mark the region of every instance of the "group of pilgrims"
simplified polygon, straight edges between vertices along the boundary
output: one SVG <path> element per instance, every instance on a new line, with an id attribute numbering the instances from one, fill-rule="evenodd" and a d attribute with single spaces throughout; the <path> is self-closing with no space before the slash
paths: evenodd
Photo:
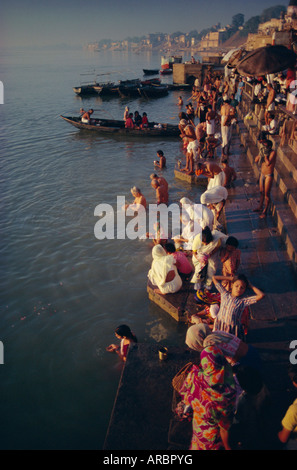
<path id="1" fill-rule="evenodd" d="M 242 81 L 240 77 L 232 83 L 221 76 L 208 73 L 201 87 L 195 85 L 184 113 L 181 109 L 179 123 L 181 144 L 186 163 L 185 168 L 179 163 L 179 171 L 208 178 L 208 183 L 198 202 L 184 197 L 179 201 L 181 210 L 181 233 L 164 236 L 162 226 L 158 223 L 153 237 L 152 262 L 148 274 L 148 281 L 156 293 L 164 297 L 180 292 L 183 287 L 188 286 L 190 294 L 194 297 L 197 308 L 188 318 L 185 344 L 190 350 L 199 351 L 199 362 L 193 364 L 178 392 L 179 401 L 175 412 L 180 419 L 190 420 L 192 424 L 192 436 L 188 448 L 192 450 L 224 450 L 275 449 L 285 445 L 289 448 L 297 442 L 292 437 L 292 419 L 289 410 L 277 432 L 271 424 L 271 396 L 262 378 L 262 362 L 257 350 L 247 342 L 249 319 L 249 306 L 263 300 L 264 292 L 252 284 L 241 271 L 241 254 L 239 242 L 232 234 L 226 234 L 220 219 L 228 196 L 228 189 L 234 186 L 236 172 L 229 164 L 230 146 L 232 135 L 232 127 L 237 118 L 237 106 L 241 105 Z M 168 204 L 168 184 L 163 175 L 151 173 L 151 185 L 156 191 L 157 204 Z M 126 329 L 125 335 L 116 335 L 121 341 L 121 346 L 111 345 L 109 350 L 116 350 L 124 361 L 129 347 L 138 340 L 129 327 L 120 325 Z M 134 206 L 141 205 L 146 209 L 146 201 L 139 188 L 135 187 L 131 191 L 134 198 Z M 159 162 L 155 162 L 155 171 L 161 173 L 167 162 L 162 151 L 158 151 Z M 297 365 L 291 367 L 289 374 L 293 384 L 297 387 Z M 184 100 L 180 97 L 177 105 L 182 109 Z M 222 150 L 220 160 L 216 155 L 220 146 Z"/>

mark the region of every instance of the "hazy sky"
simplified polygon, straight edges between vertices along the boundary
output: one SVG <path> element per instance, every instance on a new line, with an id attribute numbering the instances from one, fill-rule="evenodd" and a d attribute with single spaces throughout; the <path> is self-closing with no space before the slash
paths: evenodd
<path id="1" fill-rule="evenodd" d="M 102 39 L 123 39 L 129 36 L 140 36 L 157 32 L 172 33 L 176 31 L 188 32 L 195 29 L 199 31 L 219 22 L 223 26 L 231 22 L 234 15 L 238 13 L 243 13 L 246 21 L 253 16 L 261 14 L 263 10 L 272 6 L 281 5 L 287 6 L 288 2 L 269 0 L 125 0 L 1 0 L 1 44 L 7 46 L 25 46 L 52 45 L 61 43 L 72 44 L 84 44 Z"/>

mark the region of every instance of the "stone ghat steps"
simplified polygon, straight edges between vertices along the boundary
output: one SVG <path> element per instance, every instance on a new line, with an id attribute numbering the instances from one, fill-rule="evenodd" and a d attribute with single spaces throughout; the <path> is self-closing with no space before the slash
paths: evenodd
<path id="1" fill-rule="evenodd" d="M 271 212 L 282 239 L 286 247 L 288 255 L 296 273 L 297 269 L 297 154 L 288 146 L 280 147 L 279 142 L 280 138 L 277 136 L 272 139 L 277 151 L 277 161 L 274 173 L 274 183 L 271 193 Z M 257 139 L 259 131 L 259 124 L 257 116 L 253 115 L 253 119 L 249 120 L 245 119 L 237 124 L 237 130 L 242 144 L 245 148 L 251 165 L 256 176 L 259 177 L 259 170 L 254 161 L 259 149 Z"/>

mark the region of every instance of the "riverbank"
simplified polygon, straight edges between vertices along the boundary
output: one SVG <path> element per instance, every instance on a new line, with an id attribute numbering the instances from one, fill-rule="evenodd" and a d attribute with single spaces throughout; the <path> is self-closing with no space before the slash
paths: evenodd
<path id="1" fill-rule="evenodd" d="M 230 165 L 234 167 L 238 175 L 233 188 L 229 190 L 229 196 L 225 208 L 225 220 L 227 233 L 234 235 L 239 241 L 242 254 L 242 270 L 252 283 L 264 291 L 266 295 L 262 301 L 252 306 L 247 342 L 257 348 L 263 363 L 263 377 L 273 399 L 275 414 L 271 418 L 271 426 L 275 433 L 288 406 L 293 401 L 294 395 L 287 373 L 291 353 L 290 342 L 297 339 L 297 323 L 294 308 L 297 301 L 297 291 L 296 274 L 282 238 L 274 222 L 273 211 L 263 221 L 253 210 L 257 204 L 258 196 L 257 175 L 248 156 L 249 147 L 242 144 L 244 124 L 242 120 L 234 130 L 231 148 Z M 186 348 L 172 349 L 167 361 L 159 363 L 156 346 L 140 344 L 136 348 L 131 350 L 120 381 L 118 392 L 105 443 L 104 450 L 168 450 L 170 445 L 168 441 L 169 424 L 172 417 L 172 404 L 173 392 L 171 381 L 177 370 L 190 360 L 190 355 L 186 352 Z M 182 324 L 185 334 L 187 326 Z M 273 442 L 272 449 L 277 445 Z"/>

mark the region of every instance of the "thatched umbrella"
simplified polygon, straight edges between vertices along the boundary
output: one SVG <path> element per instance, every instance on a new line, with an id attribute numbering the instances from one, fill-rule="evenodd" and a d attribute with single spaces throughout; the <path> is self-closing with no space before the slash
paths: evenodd
<path id="1" fill-rule="evenodd" d="M 282 45 L 269 45 L 254 50 L 246 54 L 238 63 L 236 67 L 239 74 L 247 76 L 253 77 L 277 73 L 285 70 L 289 68 L 294 68 L 297 60 L 297 55 L 293 51 Z"/>

